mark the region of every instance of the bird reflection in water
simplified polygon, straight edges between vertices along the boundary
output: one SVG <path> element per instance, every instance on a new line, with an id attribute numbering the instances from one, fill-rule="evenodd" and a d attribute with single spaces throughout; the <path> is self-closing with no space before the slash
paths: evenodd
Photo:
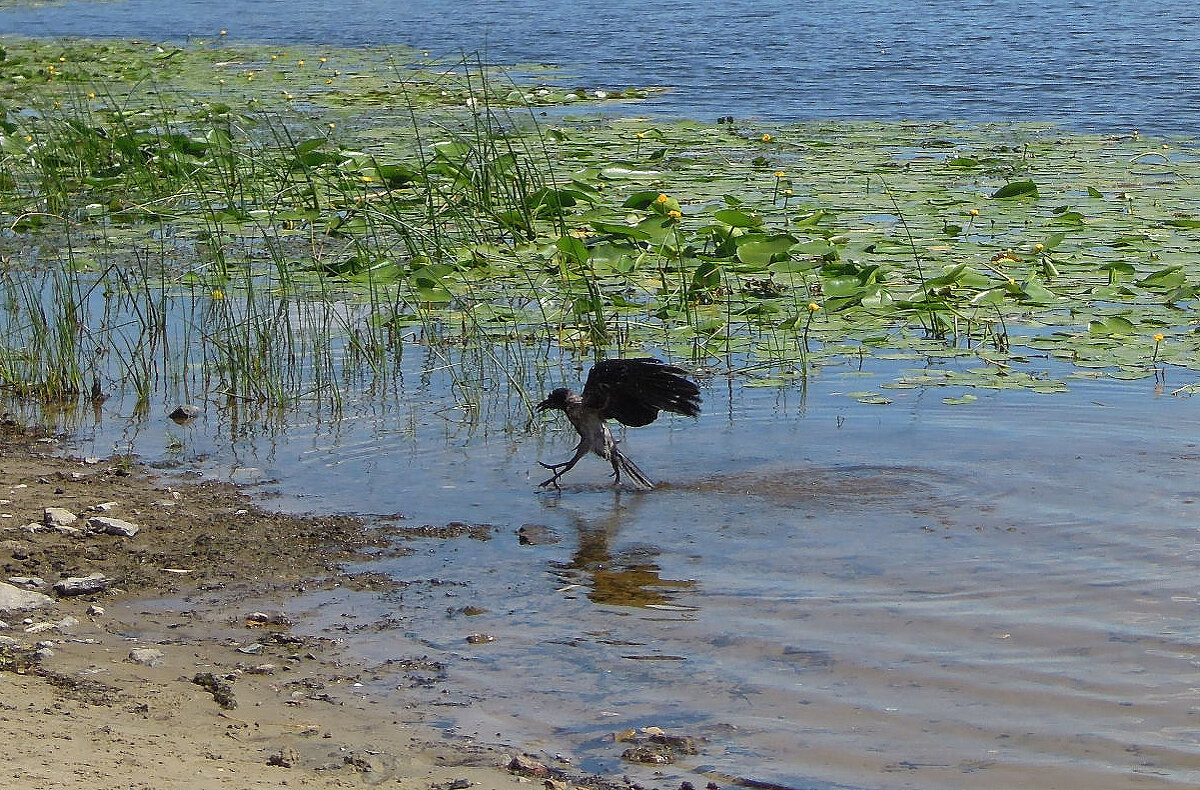
<path id="1" fill-rule="evenodd" d="M 620 524 L 629 517 L 620 506 L 618 497 L 617 506 L 599 525 L 581 517 L 574 517 L 579 543 L 569 562 L 554 564 L 555 573 L 565 582 L 589 587 L 587 596 L 593 603 L 635 607 L 665 606 L 671 604 L 681 592 L 694 589 L 698 584 L 693 580 L 664 579 L 656 560 L 661 551 L 658 547 L 644 543 L 632 545 L 614 553 L 610 544 L 619 531 Z"/>

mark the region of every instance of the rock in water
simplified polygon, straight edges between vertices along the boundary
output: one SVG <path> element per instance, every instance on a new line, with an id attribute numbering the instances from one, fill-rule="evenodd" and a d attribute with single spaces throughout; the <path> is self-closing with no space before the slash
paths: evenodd
<path id="1" fill-rule="evenodd" d="M 180 424 L 186 423 L 198 417 L 201 413 L 201 409 L 197 406 L 190 404 L 184 404 L 179 406 L 168 415 L 170 419 Z"/>

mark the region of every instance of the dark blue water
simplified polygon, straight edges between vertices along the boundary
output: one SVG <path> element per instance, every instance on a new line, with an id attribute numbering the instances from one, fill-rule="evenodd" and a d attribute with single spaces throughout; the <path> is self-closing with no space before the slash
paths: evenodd
<path id="1" fill-rule="evenodd" d="M 779 121 L 856 118 L 1052 121 L 1085 130 L 1193 135 L 1200 126 L 1200 25 L 1192 1 L 1099 3 L 1050 0 L 1036 4 L 933 0 L 918 3 L 836 0 L 795 3 L 782 0 L 727 0 L 721 3 L 633 2 L 627 0 L 403 2 L 384 0 L 267 2 L 242 0 L 130 0 L 126 2 L 71 2 L 0 9 L 0 31 L 37 36 L 110 36 L 167 39 L 214 38 L 225 28 L 230 39 L 325 44 L 398 43 L 427 49 L 434 57 L 480 51 L 495 64 L 542 63 L 558 65 L 585 84 L 603 86 L 669 86 L 675 90 L 644 105 L 647 111 L 705 119 L 728 114 Z"/>

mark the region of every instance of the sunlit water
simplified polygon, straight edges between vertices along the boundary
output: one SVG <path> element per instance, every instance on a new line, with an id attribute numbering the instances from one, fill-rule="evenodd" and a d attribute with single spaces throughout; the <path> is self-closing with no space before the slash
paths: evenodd
<path id="1" fill-rule="evenodd" d="M 495 63 L 544 63 L 562 66 L 567 79 L 600 86 L 668 86 L 675 90 L 637 110 L 710 118 L 726 115 L 782 120 L 825 118 L 1010 120 L 1053 121 L 1096 130 L 1194 134 L 1200 126 L 1200 84 L 1194 77 L 1200 58 L 1200 21 L 1191 2 L 1112 3 L 1058 0 L 1023 4 L 967 0 L 929 0 L 925 2 L 741 0 L 707 3 L 574 0 L 570 2 L 463 0 L 449 4 L 431 1 L 351 0 L 336 3 L 296 0 L 285 5 L 244 0 L 131 0 L 98 3 L 77 1 L 0 9 L 0 31 L 37 35 L 121 36 L 153 39 L 214 38 L 225 28 L 231 39 L 339 44 L 398 43 L 423 48 L 435 58 L 479 51 Z"/>
<path id="2" fill-rule="evenodd" d="M 982 392 L 967 406 L 942 402 L 967 390 L 892 390 L 895 362 L 817 371 L 804 394 L 704 381 L 705 413 L 697 420 L 674 419 L 627 432 L 624 446 L 661 485 L 647 494 L 609 488 L 604 462 L 589 458 L 569 475 L 560 494 L 536 489 L 545 472 L 535 462 L 566 457 L 574 441 L 561 426 L 542 434 L 472 424 L 458 411 L 435 413 L 449 382 L 420 374 L 415 357 L 391 407 L 324 426 L 288 420 L 275 435 L 231 440 L 214 408 L 194 426 L 170 429 L 185 444 L 178 460 L 247 482 L 284 508 L 404 515 L 384 522 L 403 525 L 491 524 L 491 538 L 413 539 L 411 555 L 362 564 L 403 584 L 390 593 L 321 590 L 287 604 L 308 631 L 344 638 L 370 665 L 413 661 L 413 671 L 386 671 L 363 692 L 401 712 L 415 704 L 451 732 L 567 756 L 581 769 L 653 776 L 622 761 L 612 733 L 649 725 L 706 739 L 701 754 L 664 769 L 668 782 L 704 782 L 730 775 L 805 788 L 1194 787 L 1200 782 L 1200 619 L 1196 400 L 1169 392 L 1191 380 L 1108 382 L 1072 379 L 1068 395 Z M 103 454 L 125 422 L 110 414 L 82 446 Z M 153 456 L 164 430 L 143 423 L 136 443 Z M 891 405 L 866 405 L 843 393 L 872 389 L 889 393 Z M 519 542 L 522 527 L 540 537 L 532 546 Z M 467 643 L 478 632 L 495 638 L 485 645 Z M 424 667 L 423 661 L 445 664 L 445 675 Z"/>
<path id="3" fill-rule="evenodd" d="M 736 776 L 802 788 L 1134 788 L 1200 786 L 1200 619 L 1196 400 L 1169 393 L 1190 380 L 1099 382 L 1076 379 L 1066 395 L 979 392 L 971 405 L 943 403 L 964 390 L 885 390 L 893 404 L 869 406 L 846 395 L 894 380 L 893 362 L 817 371 L 805 391 L 746 388 L 742 380 L 704 379 L 705 411 L 699 420 L 669 420 L 627 433 L 626 450 L 662 485 L 654 492 L 613 491 L 600 461 L 590 458 L 568 476 L 562 493 L 539 491 L 540 460 L 565 459 L 573 442 L 565 430 L 527 430 L 515 395 L 498 383 L 483 395 L 481 412 L 463 411 L 440 359 L 408 350 L 396 381 L 348 402 L 341 418 L 304 410 L 248 420 L 197 394 L 205 414 L 187 427 L 167 422 L 164 401 L 145 419 L 117 396 L 76 428 L 80 451 L 100 455 L 133 449 L 146 459 L 248 484 L 283 509 L 403 515 L 388 524 L 493 524 L 492 537 L 413 540 L 414 554 L 364 565 L 406 583 L 392 594 L 321 591 L 288 604 L 312 632 L 339 635 L 368 662 L 424 660 L 446 664 L 446 672 L 383 673 L 363 691 L 400 712 L 415 702 L 451 731 L 565 755 L 583 769 L 651 774 L 623 763 L 613 732 L 646 725 L 704 738 L 702 753 L 665 769 L 661 784 Z M 1191 4 L 1044 3 L 1034 8 L 978 3 L 592 3 L 426 3 L 290 3 L 288 14 L 261 14 L 261 3 L 134 1 L 95 4 L 73 2 L 0 10 L 0 28 L 11 33 L 211 37 L 222 26 L 238 38 L 341 43 L 404 42 L 447 54 L 484 47 L 496 62 L 554 61 L 590 83 L 675 86 L 647 110 L 696 115 L 1059 120 L 1080 127 L 1195 133 L 1200 109 L 1194 72 L 1200 41 Z M 540 529 L 534 545 L 518 542 L 521 527 Z M 475 632 L 496 637 L 487 644 L 467 644 Z M 583 376 L 567 368 L 552 384 Z"/>

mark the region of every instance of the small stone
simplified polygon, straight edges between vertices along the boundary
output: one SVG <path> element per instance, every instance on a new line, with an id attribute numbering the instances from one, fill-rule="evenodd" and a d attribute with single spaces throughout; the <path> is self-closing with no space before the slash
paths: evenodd
<path id="1" fill-rule="evenodd" d="M 270 663 L 265 663 L 247 669 L 245 673 L 256 675 L 267 675 L 274 674 L 277 670 L 277 665 Z"/>
<path id="2" fill-rule="evenodd" d="M 141 529 L 133 523 L 112 517 L 97 516 L 89 518 L 88 525 L 94 532 L 125 537 L 134 537 Z"/>
<path id="3" fill-rule="evenodd" d="M 467 644 L 476 645 L 485 644 L 496 641 L 496 637 L 490 634 L 478 633 L 473 633 L 466 637 Z"/>
<path id="4" fill-rule="evenodd" d="M 300 758 L 298 754 L 295 750 L 288 747 L 284 747 L 280 751 L 273 754 L 267 760 L 267 765 L 289 768 L 298 763 Z"/>
<path id="5" fill-rule="evenodd" d="M 41 593 L 24 589 L 7 583 L 0 582 L 0 611 L 28 611 L 46 607 L 53 604 L 53 599 Z"/>
<path id="6" fill-rule="evenodd" d="M 365 752 L 354 752 L 343 757 L 344 764 L 354 770 L 364 773 L 376 773 L 381 770 L 382 764 L 378 756 Z"/>
<path id="7" fill-rule="evenodd" d="M 109 512 L 120 505 L 116 502 L 103 502 L 90 507 L 93 512 Z"/>
<path id="8" fill-rule="evenodd" d="M 675 760 L 666 750 L 659 750 L 647 745 L 643 745 L 625 750 L 622 754 L 622 758 L 630 762 L 651 765 L 663 765 L 670 764 Z"/>
<path id="9" fill-rule="evenodd" d="M 262 652 L 264 646 L 260 643 L 254 643 L 246 646 L 237 648 L 238 652 L 249 655 L 256 655 Z"/>
<path id="10" fill-rule="evenodd" d="M 45 581 L 39 577 L 27 576 L 14 576 L 8 578 L 8 583 L 20 587 L 28 589 L 37 589 L 45 586 Z"/>
<path id="11" fill-rule="evenodd" d="M 102 573 L 96 573 L 83 577 L 70 577 L 55 583 L 54 588 L 57 593 L 62 596 L 71 596 L 93 594 L 104 591 L 109 586 L 110 582 Z"/>
<path id="12" fill-rule="evenodd" d="M 531 777 L 540 778 L 544 778 L 550 776 L 550 769 L 542 763 L 533 758 L 523 754 L 518 754 L 512 758 L 507 765 L 507 769 L 511 772 Z"/>
<path id="13" fill-rule="evenodd" d="M 132 648 L 128 655 L 128 660 L 133 663 L 154 667 L 159 666 L 162 662 L 164 658 L 164 653 L 160 650 L 152 648 Z"/>
<path id="14" fill-rule="evenodd" d="M 43 517 L 43 524 L 53 527 L 69 526 L 75 523 L 79 519 L 76 515 L 67 509 L 59 507 L 45 507 Z"/>
<path id="15" fill-rule="evenodd" d="M 93 617 L 102 616 L 106 613 L 103 607 L 92 603 L 86 610 L 87 615 Z"/>
<path id="16" fill-rule="evenodd" d="M 200 407 L 190 404 L 183 404 L 178 406 L 168 415 L 170 419 L 180 424 L 189 422 L 197 417 L 202 413 Z"/>
<path id="17" fill-rule="evenodd" d="M 271 613 L 258 611 L 247 614 L 245 618 L 247 625 L 254 626 L 264 626 L 287 627 L 292 624 L 287 615 L 281 612 Z"/>
<path id="18" fill-rule="evenodd" d="M 45 660 L 54 656 L 54 650 L 48 647 L 40 647 L 35 652 L 35 656 L 40 660 Z"/>
<path id="19" fill-rule="evenodd" d="M 519 545 L 548 545 L 558 543 L 562 538 L 550 527 L 538 524 L 526 523 L 517 530 Z"/>
<path id="20" fill-rule="evenodd" d="M 78 625 L 80 621 L 75 617 L 69 615 L 54 623 L 54 626 L 57 630 L 63 633 L 68 632 Z"/>

